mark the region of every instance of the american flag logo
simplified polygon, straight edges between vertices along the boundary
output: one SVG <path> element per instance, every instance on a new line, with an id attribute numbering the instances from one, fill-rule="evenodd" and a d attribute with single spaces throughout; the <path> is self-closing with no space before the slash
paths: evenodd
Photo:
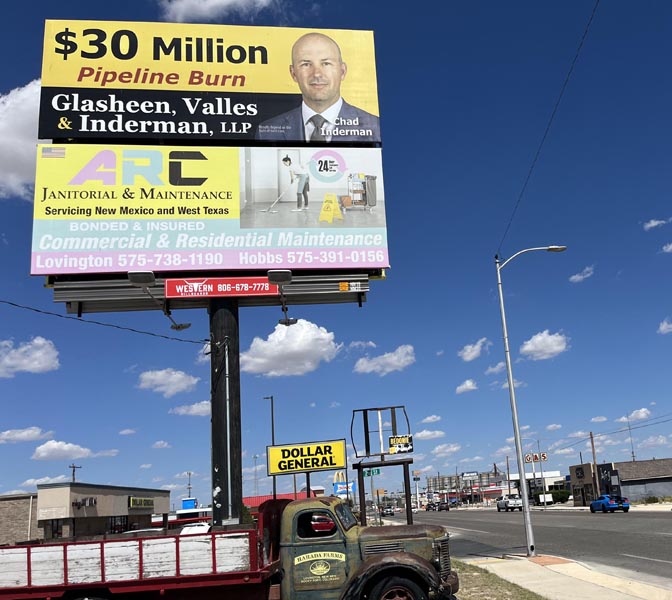
<path id="1" fill-rule="evenodd" d="M 42 158 L 65 158 L 65 153 L 66 151 L 65 147 L 42 147 Z"/>

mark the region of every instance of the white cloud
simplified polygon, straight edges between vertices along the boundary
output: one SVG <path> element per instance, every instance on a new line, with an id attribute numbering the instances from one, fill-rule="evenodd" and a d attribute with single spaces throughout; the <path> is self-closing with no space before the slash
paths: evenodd
<path id="1" fill-rule="evenodd" d="M 434 455 L 441 457 L 449 456 L 457 452 L 461 449 L 461 445 L 456 443 L 452 443 L 450 444 L 441 444 L 435 447 L 431 452 Z"/>
<path id="2" fill-rule="evenodd" d="M 235 13 L 249 17 L 253 17 L 266 8 L 275 6 L 273 0 L 159 0 L 159 5 L 166 21 L 183 22 L 211 22 Z"/>
<path id="3" fill-rule="evenodd" d="M 7 430 L 0 433 L 0 444 L 8 443 L 29 442 L 49 438 L 53 436 L 53 431 L 44 431 L 39 427 L 34 426 L 22 429 Z"/>
<path id="4" fill-rule="evenodd" d="M 359 350 L 369 348 L 375 348 L 378 346 L 372 341 L 354 341 L 349 344 L 348 349 L 357 349 Z"/>
<path id="5" fill-rule="evenodd" d="M 413 345 L 403 345 L 398 347 L 395 351 L 372 358 L 364 357 L 359 359 L 356 363 L 354 368 L 354 372 L 359 373 L 376 373 L 382 377 L 394 371 L 401 371 L 416 362 Z"/>
<path id="6" fill-rule="evenodd" d="M 333 409 L 341 406 L 341 403 L 335 401 L 330 403 L 329 408 Z"/>
<path id="7" fill-rule="evenodd" d="M 508 446 L 501 447 L 496 450 L 494 454 L 495 456 L 506 455 L 511 453 L 515 450 L 512 446 L 506 445 Z"/>
<path id="8" fill-rule="evenodd" d="M 566 448 L 555 451 L 554 454 L 559 455 L 574 455 L 576 454 L 576 450 L 572 448 Z"/>
<path id="9" fill-rule="evenodd" d="M 615 421 L 620 423 L 624 423 L 635 421 L 646 419 L 650 417 L 651 413 L 649 409 L 645 408 L 641 408 L 634 411 L 627 416 L 623 416 L 615 420 Z"/>
<path id="10" fill-rule="evenodd" d="M 127 428 L 119 431 L 119 435 L 123 435 L 124 436 L 128 435 L 132 435 L 136 433 L 136 431 L 135 429 Z"/>
<path id="11" fill-rule="evenodd" d="M 171 368 L 161 370 L 147 371 L 140 374 L 139 379 L 139 389 L 148 389 L 160 393 L 167 398 L 171 397 L 178 393 L 191 391 L 197 384 L 200 378 L 189 375 L 181 371 L 175 370 Z"/>
<path id="12" fill-rule="evenodd" d="M 660 227 L 671 221 L 671 219 L 652 219 L 644 223 L 644 231 L 648 231 L 657 227 Z"/>
<path id="13" fill-rule="evenodd" d="M 60 475 L 53 477 L 46 477 L 39 478 L 29 479 L 20 484 L 22 486 L 31 487 L 35 487 L 38 485 L 53 483 L 62 483 L 70 480 L 66 475 Z"/>
<path id="14" fill-rule="evenodd" d="M 562 425 L 558 424 L 548 424 L 550 425 L 546 426 L 546 430 L 551 431 L 556 431 L 562 428 Z"/>
<path id="15" fill-rule="evenodd" d="M 492 366 L 488 367 L 485 372 L 486 375 L 495 374 L 497 374 L 503 371 L 504 371 L 506 366 L 504 361 L 501 361 L 494 366 Z"/>
<path id="16" fill-rule="evenodd" d="M 598 416 L 591 418 L 591 422 L 598 423 L 604 422 L 607 421 L 607 417 L 603 416 Z"/>
<path id="17" fill-rule="evenodd" d="M 514 381 L 513 384 L 515 389 L 525 387 L 527 387 L 527 384 L 525 382 L 518 380 L 514 377 Z M 504 381 L 501 386 L 501 389 L 508 389 L 509 385 L 508 386 L 508 381 Z"/>
<path id="18" fill-rule="evenodd" d="M 152 448 L 157 449 L 165 449 L 173 447 L 167 442 L 162 440 L 159 440 L 152 444 Z"/>
<path id="19" fill-rule="evenodd" d="M 343 346 L 334 342 L 335 334 L 304 319 L 299 319 L 295 325 L 287 326 L 278 324 L 266 340 L 255 337 L 247 351 L 241 353 L 240 358 L 241 371 L 271 377 L 297 375 L 302 375 L 315 371 L 322 361 L 329 362 L 335 358 Z"/>
<path id="20" fill-rule="evenodd" d="M 657 447 L 670 446 L 671 444 L 669 440 L 665 436 L 661 435 L 651 436 L 642 441 L 638 446 L 640 448 L 650 448 Z"/>
<path id="21" fill-rule="evenodd" d="M 468 362 L 475 360 L 480 356 L 483 350 L 487 350 L 492 343 L 487 338 L 483 337 L 473 344 L 466 344 L 457 354 L 463 361 Z"/>
<path id="22" fill-rule="evenodd" d="M 169 413 L 184 416 L 210 416 L 211 412 L 211 405 L 210 401 L 206 400 L 194 404 L 178 406 L 169 410 Z"/>
<path id="23" fill-rule="evenodd" d="M 544 360 L 552 358 L 569 349 L 568 343 L 569 339 L 564 335 L 559 333 L 550 334 L 548 329 L 544 331 L 536 334 L 531 338 L 523 343 L 520 349 L 521 354 L 532 360 Z"/>
<path id="24" fill-rule="evenodd" d="M 116 456 L 119 450 L 113 449 L 96 452 L 78 445 L 61 441 L 51 440 L 39 446 L 35 450 L 31 458 L 34 460 L 64 460 L 103 457 Z"/>
<path id="25" fill-rule="evenodd" d="M 658 333 L 663 335 L 667 334 L 672 333 L 672 322 L 667 318 L 665 318 L 659 325 L 657 332 Z"/>
<path id="26" fill-rule="evenodd" d="M 594 274 L 594 266 L 591 265 L 586 267 L 579 273 L 573 275 L 569 277 L 569 281 L 573 283 L 577 283 L 581 282 L 590 277 Z"/>
<path id="27" fill-rule="evenodd" d="M 460 394 L 468 392 L 477 390 L 478 387 L 475 381 L 471 379 L 467 379 L 461 384 L 457 386 L 456 390 L 456 394 Z"/>
<path id="28" fill-rule="evenodd" d="M 2 159 L 2 177 L 0 181 L 0 198 L 16 197 L 32 202 L 36 162 L 37 124 L 39 110 L 40 80 L 34 80 L 23 87 L 15 89 L 4 95 L 0 95 L 0 155 Z"/>
<path id="29" fill-rule="evenodd" d="M 481 461 L 483 460 L 483 457 L 479 456 L 475 456 L 471 458 L 465 458 L 460 460 L 459 463 L 471 463 Z"/>
<path id="30" fill-rule="evenodd" d="M 53 342 L 42 337 L 38 336 L 27 342 L 20 344 L 18 348 L 14 348 L 14 343 L 10 340 L 0 340 L 0 378 L 13 378 L 17 372 L 42 373 L 58 369 L 60 365 L 57 351 Z"/>
<path id="31" fill-rule="evenodd" d="M 439 350 L 435 353 L 437 357 L 443 356 L 445 352 L 444 350 Z"/>
<path id="32" fill-rule="evenodd" d="M 431 415 L 422 419 L 421 423 L 433 423 L 437 422 L 441 420 L 441 417 L 437 415 Z"/>
<path id="33" fill-rule="evenodd" d="M 589 433 L 584 431 L 579 430 L 575 432 L 568 434 L 568 437 L 573 438 L 580 438 L 589 437 Z"/>
<path id="34" fill-rule="evenodd" d="M 144 463 L 139 466 L 140 469 L 150 469 L 152 466 L 152 464 L 150 463 Z"/>
<path id="35" fill-rule="evenodd" d="M 417 440 L 426 440 L 440 438 L 445 436 L 445 432 L 438 430 L 433 431 L 429 430 L 422 430 L 415 433 L 413 437 Z"/>
<path id="36" fill-rule="evenodd" d="M 196 358 L 196 364 L 208 364 L 211 362 L 211 358 L 210 354 L 211 350 L 210 346 L 210 342 L 206 342 L 200 350 Z"/>
<path id="37" fill-rule="evenodd" d="M 662 251 L 665 253 L 672 253 L 672 243 L 668 243 L 663 246 Z"/>

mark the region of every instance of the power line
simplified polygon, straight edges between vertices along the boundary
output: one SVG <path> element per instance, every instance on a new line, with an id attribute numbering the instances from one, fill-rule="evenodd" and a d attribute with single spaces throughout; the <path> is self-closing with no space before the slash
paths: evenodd
<path id="1" fill-rule="evenodd" d="M 626 427 L 612 431 L 601 433 L 595 433 L 593 434 L 595 438 L 608 436 L 627 432 L 633 429 L 640 429 L 663 424 L 672 421 L 671 413 L 645 420 L 639 425 L 635 425 L 630 427 Z M 555 452 L 573 447 L 586 441 L 589 440 L 590 436 L 583 436 L 570 444 L 554 449 Z"/>
<path id="2" fill-rule="evenodd" d="M 102 326 L 143 335 L 155 337 L 167 340 L 193 344 L 197 344 L 201 345 L 210 341 L 206 339 L 198 340 L 191 340 L 178 338 L 123 326 L 92 320 L 83 319 L 79 317 L 74 317 L 19 304 L 14 302 L 0 299 L 0 304 L 2 304 L 48 316 L 57 317 L 62 319 L 71 320 L 92 325 Z"/>
<path id="3" fill-rule="evenodd" d="M 586 39 L 600 0 L 596 0 L 595 4 L 575 54 L 560 91 L 541 140 L 536 151 L 511 215 L 497 250 L 497 255 L 500 255 L 502 246 L 512 224 L 537 162 L 553 122 L 563 96 Z"/>

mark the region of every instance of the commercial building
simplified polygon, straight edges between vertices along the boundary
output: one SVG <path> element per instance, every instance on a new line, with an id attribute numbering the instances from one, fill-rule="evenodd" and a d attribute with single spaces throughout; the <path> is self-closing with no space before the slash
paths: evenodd
<path id="1" fill-rule="evenodd" d="M 575 506 L 585 506 L 602 493 L 626 496 L 632 501 L 639 501 L 649 497 L 662 498 L 672 496 L 672 458 L 637 461 L 603 463 L 598 465 L 587 463 L 570 467 L 570 483 Z"/>
<path id="2" fill-rule="evenodd" d="M 31 540 L 46 540 L 82 536 L 115 533 L 151 527 L 152 513 L 168 514 L 170 507 L 170 492 L 166 490 L 70 482 L 38 485 L 36 493 L 0 496 L 0 544 L 11 544 Z"/>

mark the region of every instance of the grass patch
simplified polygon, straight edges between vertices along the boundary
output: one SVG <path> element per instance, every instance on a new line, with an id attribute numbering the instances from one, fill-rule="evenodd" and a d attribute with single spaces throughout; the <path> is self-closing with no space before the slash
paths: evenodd
<path id="1" fill-rule="evenodd" d="M 453 559 L 452 568 L 458 572 L 460 583 L 460 590 L 456 596 L 461 600 L 543 600 L 543 597 L 507 581 L 488 571 L 477 566 Z"/>

